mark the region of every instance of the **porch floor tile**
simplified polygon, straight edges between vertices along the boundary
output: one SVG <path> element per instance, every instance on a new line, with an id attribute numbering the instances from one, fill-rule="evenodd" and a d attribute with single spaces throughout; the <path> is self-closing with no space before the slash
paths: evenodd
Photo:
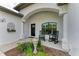
<path id="1" fill-rule="evenodd" d="M 61 42 L 59 42 L 56 44 L 53 43 L 55 42 L 43 41 L 42 42 L 43 45 L 48 47 L 53 48 L 60 50 L 62 50 L 63 51 Z"/>

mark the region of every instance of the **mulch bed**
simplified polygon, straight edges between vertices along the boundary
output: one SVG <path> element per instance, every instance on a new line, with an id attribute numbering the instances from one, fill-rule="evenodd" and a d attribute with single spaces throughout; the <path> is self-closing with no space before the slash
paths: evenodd
<path id="1" fill-rule="evenodd" d="M 52 48 L 46 47 L 44 45 L 44 50 L 48 55 L 49 56 L 70 56 L 67 52 L 63 52 L 63 51 Z M 16 48 L 14 48 L 10 50 L 6 52 L 5 51 L 5 55 L 10 56 L 23 56 L 25 55 L 21 52 L 16 50 Z"/>

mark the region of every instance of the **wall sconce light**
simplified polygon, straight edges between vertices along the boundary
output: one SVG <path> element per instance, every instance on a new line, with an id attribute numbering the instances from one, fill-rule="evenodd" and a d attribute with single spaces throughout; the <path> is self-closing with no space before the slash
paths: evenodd
<path id="1" fill-rule="evenodd" d="M 6 19 L 1 17 L 0 18 L 0 22 L 6 22 Z"/>

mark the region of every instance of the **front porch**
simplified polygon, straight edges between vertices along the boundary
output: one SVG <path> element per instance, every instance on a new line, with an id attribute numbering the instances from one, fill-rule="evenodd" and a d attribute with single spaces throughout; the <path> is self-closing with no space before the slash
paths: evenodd
<path id="1" fill-rule="evenodd" d="M 65 14 L 59 15 L 58 12 L 55 11 L 54 13 L 53 9 L 51 12 L 49 8 L 49 10 L 47 9 L 48 10 L 43 11 L 45 10 L 39 11 L 38 9 L 38 12 L 34 11 L 33 12 L 33 13 L 28 16 L 29 15 L 25 15 L 22 20 L 23 20 L 22 27 L 21 39 L 22 38 L 24 38 L 25 39 L 31 36 L 32 36 L 32 31 L 33 31 L 34 34 L 36 38 L 39 38 L 40 31 L 42 28 L 42 24 L 47 22 L 51 23 L 53 22 L 57 23 L 56 27 L 57 25 L 57 29 L 59 32 L 58 39 L 59 43 L 55 45 L 52 45 L 55 43 L 51 42 L 49 42 L 49 47 L 50 46 L 54 47 L 53 46 L 56 48 L 56 47 L 59 49 L 69 52 L 69 49 L 68 44 L 69 46 L 67 39 L 67 22 L 66 24 L 67 20 L 66 22 L 67 18 L 67 14 Z M 32 24 L 35 24 L 34 28 L 35 26 L 35 30 L 31 30 L 33 29 L 31 27 Z M 46 41 L 47 42 L 48 44 L 48 41 Z M 52 44 L 50 43 L 54 43 Z M 45 44 L 46 44 L 46 43 L 45 42 Z M 59 47 L 60 48 L 58 48 L 58 47 Z"/>

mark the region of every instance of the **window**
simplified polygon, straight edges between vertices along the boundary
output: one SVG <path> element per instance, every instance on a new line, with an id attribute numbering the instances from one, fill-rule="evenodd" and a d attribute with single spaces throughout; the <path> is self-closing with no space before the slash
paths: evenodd
<path id="1" fill-rule="evenodd" d="M 57 30 L 57 23 L 55 22 L 45 22 L 47 23 L 43 23 L 42 26 L 42 34 L 52 34 L 52 32 Z"/>

